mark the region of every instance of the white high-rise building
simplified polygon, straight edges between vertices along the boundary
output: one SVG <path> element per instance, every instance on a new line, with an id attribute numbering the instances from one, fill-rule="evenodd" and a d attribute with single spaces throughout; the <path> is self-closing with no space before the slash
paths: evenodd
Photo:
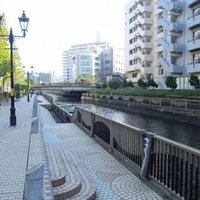
<path id="1" fill-rule="evenodd" d="M 165 79 L 168 74 L 177 77 L 178 88 L 183 89 L 189 89 L 190 87 L 188 81 L 190 75 L 194 74 L 200 77 L 200 0 L 132 0 L 125 6 L 125 70 L 128 75 L 129 79 L 136 83 L 139 78 L 145 79 L 152 78 L 157 82 L 160 88 L 165 88 Z"/>
<path id="2" fill-rule="evenodd" d="M 109 46 L 109 43 L 105 42 L 97 42 L 95 43 L 89 43 L 77 45 L 73 45 L 69 50 L 63 52 L 62 58 L 63 62 L 62 61 L 63 73 L 63 78 L 64 82 L 69 82 L 74 83 L 78 77 L 79 75 L 86 76 L 92 76 L 97 75 L 104 76 L 108 74 L 111 74 L 113 69 L 112 65 L 113 53 L 113 48 Z"/>
<path id="3" fill-rule="evenodd" d="M 124 74 L 125 70 L 124 72 L 124 48 L 116 49 L 115 47 L 113 50 L 113 72 L 116 73 L 114 72 L 119 72 L 123 74 Z"/>

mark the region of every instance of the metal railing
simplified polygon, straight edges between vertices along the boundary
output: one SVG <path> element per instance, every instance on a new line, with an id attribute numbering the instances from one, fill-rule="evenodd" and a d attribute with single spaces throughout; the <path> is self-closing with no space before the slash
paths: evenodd
<path id="1" fill-rule="evenodd" d="M 198 200 L 200 199 L 200 150 L 196 149 L 190 147 L 166 138 L 150 132 L 107 118 L 99 114 L 92 112 L 80 107 L 75 107 L 73 114 L 65 112 L 65 109 L 53 103 L 52 107 L 58 115 L 65 119 L 76 124 L 92 137 L 98 138 L 107 147 L 134 165 L 140 172 L 143 177 L 153 180 L 181 199 Z M 159 106 L 168 106 L 172 107 L 174 106 L 181 107 L 181 109 L 192 109 L 196 108 L 200 109 L 198 101 L 187 101 L 164 99 L 156 99 L 146 100 L 149 98 L 137 98 L 137 103 L 153 103 Z"/>
<path id="2" fill-rule="evenodd" d="M 199 170 L 200 166 L 200 150 L 195 149 L 177 142 L 171 140 L 135 127 L 127 125 L 123 123 L 115 121 L 95 113 L 90 112 L 79 107 L 76 107 L 73 116 L 73 121 L 84 130 L 92 136 L 96 137 L 103 141 L 107 147 L 131 162 L 141 172 L 141 176 L 155 180 L 157 182 L 177 196 L 183 199 L 200 199 L 200 174 Z"/>

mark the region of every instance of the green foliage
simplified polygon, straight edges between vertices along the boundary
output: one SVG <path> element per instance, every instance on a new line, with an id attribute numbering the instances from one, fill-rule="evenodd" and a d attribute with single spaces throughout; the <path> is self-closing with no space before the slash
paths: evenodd
<path id="1" fill-rule="evenodd" d="M 192 87 L 193 85 L 195 89 L 199 89 L 200 87 L 200 82 L 197 76 L 195 75 L 191 75 L 189 81 L 189 82 Z"/>
<path id="2" fill-rule="evenodd" d="M 126 79 L 124 79 L 123 82 L 123 86 L 124 88 L 129 87 L 133 88 L 134 86 L 132 81 L 128 81 L 128 83 Z"/>
<path id="3" fill-rule="evenodd" d="M 15 84 L 15 91 L 20 91 L 21 89 L 21 88 L 20 84 L 16 83 L 18 84 Z"/>
<path id="4" fill-rule="evenodd" d="M 6 80 L 8 80 L 8 77 L 10 77 L 10 56 L 9 43 L 7 39 L 7 37 L 0 37 L 0 79 L 2 76 L 3 80 L 3 87 Z M 13 51 L 13 58 L 14 76 L 14 82 L 17 83 L 22 80 L 24 79 L 24 77 L 22 69 L 22 65 L 20 57 L 17 51 L 15 51 L 17 50 Z M 0 30 L 0 35 L 3 35 L 8 36 L 9 34 L 7 27 L 6 20 L 3 20 L 2 22 L 2 26 Z M 15 45 L 15 43 L 13 44 Z M 15 48 L 15 46 L 13 47 Z M 5 14 L 4 15 L 5 17 Z"/>
<path id="5" fill-rule="evenodd" d="M 97 83 L 96 86 L 96 88 L 100 89 L 101 87 L 101 85 Z"/>
<path id="6" fill-rule="evenodd" d="M 130 81 L 127 83 L 127 87 L 129 87 L 134 88 L 134 85 L 132 81 Z"/>
<path id="7" fill-rule="evenodd" d="M 146 88 L 147 87 L 147 83 L 141 78 L 139 78 L 138 81 L 138 86 L 142 88 Z"/>
<path id="8" fill-rule="evenodd" d="M 93 84 L 98 82 L 99 80 L 99 76 L 93 76 L 79 75 L 75 82 L 78 83 L 88 83 Z"/>
<path id="9" fill-rule="evenodd" d="M 200 99 L 200 91 L 198 90 L 164 90 L 158 89 L 152 90 L 146 89 L 146 90 L 138 88 L 132 88 L 134 89 L 128 88 L 126 88 L 121 89 L 100 89 L 92 90 L 91 93 L 94 94 L 108 94 L 130 96 L 138 96 L 151 97 L 164 98 L 168 98 L 185 99 Z"/>
<path id="10" fill-rule="evenodd" d="M 170 75 L 168 76 L 166 76 L 165 83 L 168 88 L 175 89 L 177 88 L 176 77 L 174 77 Z"/>
<path id="11" fill-rule="evenodd" d="M 158 86 L 156 82 L 155 83 L 154 79 L 148 79 L 147 86 L 148 84 L 148 87 L 158 88 Z"/>
<path id="12" fill-rule="evenodd" d="M 104 81 L 102 85 L 102 88 L 106 89 L 107 87 L 107 83 Z"/>
<path id="13" fill-rule="evenodd" d="M 128 83 L 126 79 L 124 79 L 123 82 L 123 87 L 128 87 Z"/>
<path id="14" fill-rule="evenodd" d="M 7 73 L 10 72 L 10 55 L 8 47 L 9 47 L 9 44 L 5 37 L 0 37 L 0 77 L 8 76 L 7 75 Z M 8 35 L 7 27 L 6 22 L 4 19 L 2 22 L 2 26 L 0 30 L 0 35 Z"/>
<path id="15" fill-rule="evenodd" d="M 111 89 L 115 89 L 119 88 L 119 87 L 118 83 L 111 80 L 112 81 L 109 81 L 108 85 Z"/>

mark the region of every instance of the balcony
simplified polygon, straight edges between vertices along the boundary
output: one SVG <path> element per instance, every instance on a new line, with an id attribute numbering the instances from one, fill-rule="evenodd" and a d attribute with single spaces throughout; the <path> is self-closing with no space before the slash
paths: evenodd
<path id="1" fill-rule="evenodd" d="M 139 58 L 143 61 L 147 61 L 151 62 L 153 58 L 152 59 L 152 55 L 148 54 L 145 54 L 140 51 L 138 51 L 134 54 L 135 56 L 135 58 Z"/>
<path id="2" fill-rule="evenodd" d="M 183 24 L 181 23 L 176 22 L 172 23 L 170 21 L 169 26 L 169 30 L 171 31 L 178 32 L 182 32 L 183 30 Z"/>
<path id="3" fill-rule="evenodd" d="M 149 54 L 141 54 L 140 57 L 142 61 L 152 62 L 153 56 Z"/>
<path id="4" fill-rule="evenodd" d="M 142 13 L 147 12 L 152 13 L 153 11 L 153 10 L 152 6 L 146 5 L 144 5 L 138 4 L 136 9 L 135 10 L 136 13 Z"/>
<path id="5" fill-rule="evenodd" d="M 197 27 L 200 26 L 199 21 L 200 23 L 200 15 L 195 15 L 197 16 L 193 16 L 189 18 L 187 23 L 188 25 L 188 29 L 192 29 Z"/>
<path id="6" fill-rule="evenodd" d="M 174 2 L 170 2 L 169 5 L 169 11 L 170 11 L 174 12 L 179 13 L 183 11 L 183 3 L 176 1 L 172 1 Z"/>
<path id="7" fill-rule="evenodd" d="M 153 67 L 143 66 L 142 64 L 138 63 L 135 65 L 135 68 L 140 70 L 142 72 L 140 73 L 147 74 L 152 74 L 153 72 Z"/>
<path id="8" fill-rule="evenodd" d="M 188 46 L 188 51 L 192 51 L 195 50 L 200 49 L 200 38 L 196 38 L 198 39 L 193 39 L 190 41 L 188 43 L 187 48 Z"/>
<path id="9" fill-rule="evenodd" d="M 142 41 L 139 39 L 134 43 L 135 47 L 139 47 L 138 46 L 142 48 L 152 49 L 153 47 L 153 43 L 152 42 L 148 42 Z"/>
<path id="10" fill-rule="evenodd" d="M 190 73 L 200 73 L 200 63 L 192 63 L 194 64 L 189 64 L 187 68 L 187 72 Z"/>
<path id="11" fill-rule="evenodd" d="M 152 25 L 153 23 L 153 19 L 151 18 L 144 18 L 140 16 L 138 16 L 136 20 L 138 21 L 136 22 L 143 25 L 144 24 L 148 24 Z"/>
<path id="12" fill-rule="evenodd" d="M 141 28 L 137 28 L 136 32 L 135 30 L 135 35 L 141 35 L 142 37 L 147 36 L 148 37 L 152 37 L 152 31 L 150 30 L 144 30 Z"/>
<path id="13" fill-rule="evenodd" d="M 193 7 L 197 5 L 198 3 L 199 5 L 199 0 L 191 0 L 189 1 L 188 2 L 188 7 L 192 8 Z"/>
<path id="14" fill-rule="evenodd" d="M 143 66 L 145 67 L 141 67 L 140 69 L 143 74 L 153 74 L 153 67 L 149 67 Z"/>
<path id="15" fill-rule="evenodd" d="M 178 52 L 176 53 L 181 52 L 179 53 L 183 52 L 184 45 L 182 44 L 178 44 L 177 43 L 169 45 L 171 46 L 170 50 L 172 51 L 170 52 Z"/>

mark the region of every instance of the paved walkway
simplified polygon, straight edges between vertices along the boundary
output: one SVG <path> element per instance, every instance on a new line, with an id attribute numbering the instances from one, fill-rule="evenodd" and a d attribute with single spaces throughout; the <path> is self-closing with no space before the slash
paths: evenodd
<path id="1" fill-rule="evenodd" d="M 85 177 L 81 190 L 87 191 L 88 185 L 93 188 L 92 191 L 96 188 L 96 199 L 101 200 L 117 200 L 140 199 L 159 200 L 164 199 L 157 194 L 114 158 L 91 138 L 89 137 L 74 124 L 70 123 L 56 124 L 48 111 L 39 105 L 48 103 L 42 96 L 38 96 L 39 107 L 37 117 L 33 115 L 33 106 L 34 98 L 33 96 L 28 103 L 26 97 L 15 103 L 17 120 L 17 127 L 9 127 L 10 111 L 10 103 L 1 102 L 0 119 L 0 200 L 8 200 L 13 199 L 22 200 L 25 180 L 26 171 L 35 165 L 41 162 L 45 162 L 44 187 L 44 200 L 52 200 L 55 192 L 52 188 L 50 181 L 50 173 L 53 168 L 55 175 L 59 169 L 47 164 L 47 157 L 54 151 L 59 151 L 59 154 L 62 159 L 62 163 L 68 173 L 67 178 L 69 180 L 73 173 L 76 165 L 78 173 Z M 38 133 L 36 133 L 32 127 L 32 123 L 39 118 L 39 122 Z M 76 195 L 70 199 L 77 199 L 84 200 L 84 196 Z M 59 158 L 55 156 L 52 160 L 54 166 L 57 161 L 53 160 Z"/>

